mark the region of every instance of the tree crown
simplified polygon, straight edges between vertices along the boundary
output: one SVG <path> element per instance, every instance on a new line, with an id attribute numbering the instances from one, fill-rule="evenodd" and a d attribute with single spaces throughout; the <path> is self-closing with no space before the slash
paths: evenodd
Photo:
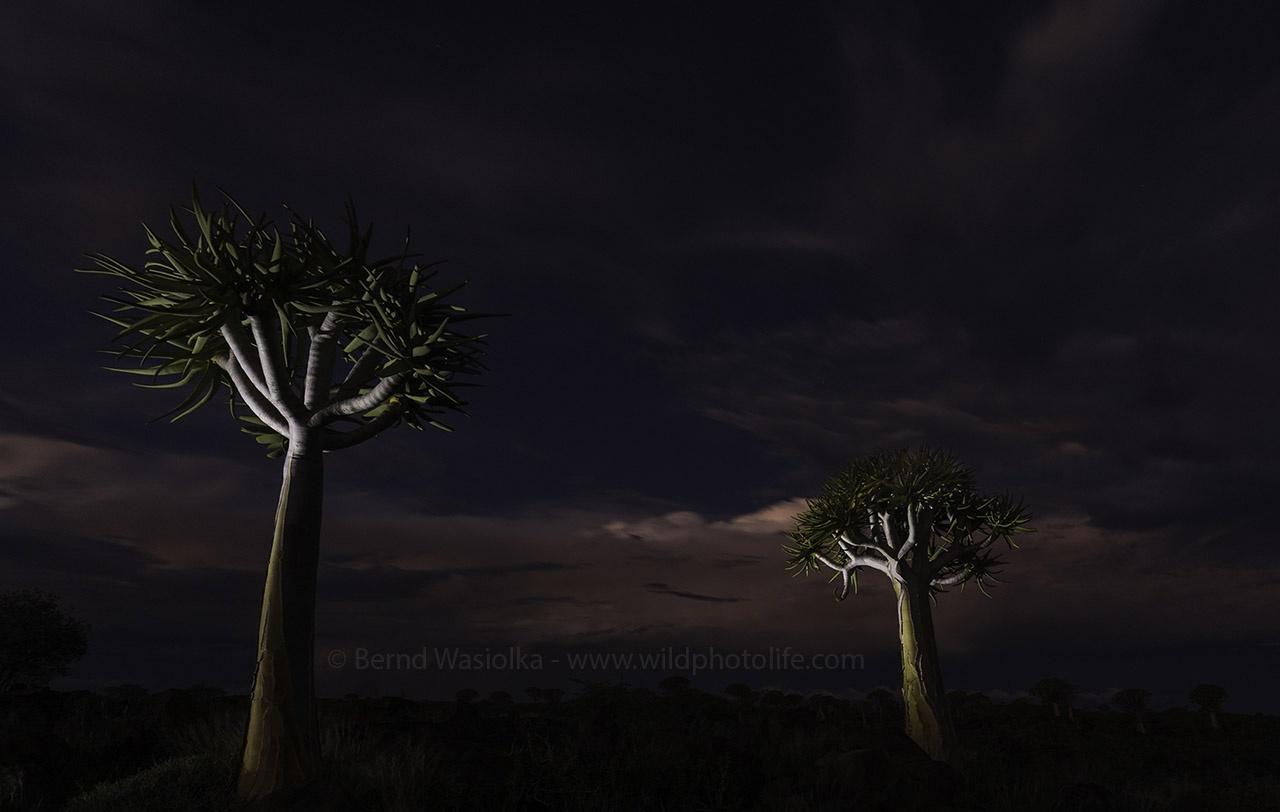
<path id="1" fill-rule="evenodd" d="M 1189 694 L 1189 701 L 1205 710 L 1219 710 L 1225 701 L 1227 694 L 1226 690 L 1220 686 L 1209 684 L 1202 684 L 1194 687 Z"/>
<path id="2" fill-rule="evenodd" d="M 1078 686 L 1060 678 L 1047 677 L 1039 680 L 1031 687 L 1030 693 L 1043 701 L 1051 703 L 1068 701 L 1078 692 Z"/>
<path id="3" fill-rule="evenodd" d="M 880 570 L 894 578 L 910 573 L 925 579 L 934 591 L 975 579 L 982 591 L 998 571 L 1001 559 L 991 548 L 999 541 L 1015 548 L 1014 536 L 1028 531 L 1029 513 L 1022 503 L 1004 495 L 989 496 L 978 493 L 970 470 L 948 453 L 936 449 L 922 448 L 875 453 L 859 459 L 827 481 L 817 497 L 807 500 L 806 509 L 796 516 L 796 529 L 788 534 L 792 542 L 786 546 L 791 570 L 805 573 L 825 566 L 847 580 L 841 596 L 847 593 L 848 579 L 864 566 Z"/>
<path id="4" fill-rule="evenodd" d="M 1145 710 L 1151 697 L 1151 692 L 1141 688 L 1125 688 L 1116 692 L 1111 699 L 1111 704 L 1121 711 L 1135 713 Z"/>
<path id="5" fill-rule="evenodd" d="M 353 203 L 346 204 L 346 248 L 339 249 L 314 223 L 290 212 L 287 233 L 262 216 L 254 220 L 228 193 L 221 211 L 206 210 L 194 188 L 187 226 L 176 209 L 170 209 L 171 238 L 162 238 L 144 224 L 149 258 L 139 269 L 102 254 L 88 254 L 94 267 L 76 270 L 122 279 L 118 292 L 102 297 L 116 309 L 100 316 L 120 328 L 113 339 L 126 345 L 113 354 L 135 365 L 110 369 L 148 379 L 141 387 L 188 390 L 186 398 L 165 416 L 177 421 L 201 407 L 226 386 L 232 411 L 243 428 L 277 456 L 300 426 L 326 434 L 325 450 L 357 443 L 396 423 L 449 429 L 436 418 L 444 411 L 463 412 L 457 376 L 481 373 L 484 335 L 463 334 L 454 329 L 463 322 L 484 317 L 445 300 L 463 284 L 443 289 L 430 287 L 437 268 L 410 262 L 408 235 L 398 254 L 370 259 L 371 225 L 362 232 Z M 331 425 L 340 420 L 356 424 L 352 431 L 340 432 Z M 347 367 L 345 379 L 332 379 L 338 361 Z"/>

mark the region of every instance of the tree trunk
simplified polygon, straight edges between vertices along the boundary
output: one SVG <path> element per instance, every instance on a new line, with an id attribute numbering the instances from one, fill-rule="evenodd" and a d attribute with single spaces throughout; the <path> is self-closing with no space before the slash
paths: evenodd
<path id="1" fill-rule="evenodd" d="M 253 682 L 250 714 L 244 744 L 237 793 L 243 801 L 261 799 L 277 791 L 304 786 L 319 775 L 318 729 L 314 701 L 314 646 L 315 602 L 323 486 L 323 466 L 320 451 L 303 449 L 288 455 L 284 468 L 261 612 L 257 661 Z M 296 449 L 305 444 L 290 444 Z"/>
<path id="2" fill-rule="evenodd" d="M 1220 725 L 1216 711 L 1210 710 L 1209 713 L 1209 717 L 1211 729 L 1216 730 L 1220 730 Z"/>
<path id="3" fill-rule="evenodd" d="M 942 761 L 949 760 L 955 736 L 947 709 L 933 626 L 927 585 L 909 576 L 893 582 L 897 603 L 902 662 L 903 695 L 907 734 L 932 758 Z"/>

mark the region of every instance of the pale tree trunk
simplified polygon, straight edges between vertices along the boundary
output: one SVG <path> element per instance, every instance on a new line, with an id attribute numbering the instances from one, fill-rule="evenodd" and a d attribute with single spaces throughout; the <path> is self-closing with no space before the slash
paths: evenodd
<path id="1" fill-rule="evenodd" d="M 1211 729 L 1216 730 L 1220 730 L 1220 725 L 1216 711 L 1210 710 L 1209 713 L 1209 717 Z"/>
<path id="2" fill-rule="evenodd" d="M 949 760 L 955 736 L 947 709 L 934 632 L 927 584 L 909 576 L 892 580 L 897 600 L 902 663 L 903 695 L 907 734 L 932 758 L 942 761 Z"/>
<path id="3" fill-rule="evenodd" d="M 314 702 L 314 648 L 315 602 L 323 484 L 323 467 L 320 449 L 308 449 L 305 442 L 290 442 L 291 451 L 285 463 L 261 612 L 257 662 L 253 683 L 251 707 L 237 789 L 241 800 L 261 799 L 277 791 L 304 786 L 319 776 L 318 730 Z"/>

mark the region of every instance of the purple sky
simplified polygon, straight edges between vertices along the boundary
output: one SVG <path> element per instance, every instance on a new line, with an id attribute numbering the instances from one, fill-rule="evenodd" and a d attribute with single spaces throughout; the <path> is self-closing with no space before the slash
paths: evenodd
<path id="1" fill-rule="evenodd" d="M 1262 675 L 1280 672 L 1279 561 L 1271 512 L 1280 478 L 1277 402 L 1280 77 L 1273 11 L 1155 2 L 1009 3 L 985 16 L 893 3 L 797 8 L 646 4 L 631 11 L 484 8 L 368 12 L 354 3 L 324 13 L 227 6 L 182 9 L 149 0 L 128 4 L 11 4 L 0 11 L 0 144 L 4 149 L 0 258 L 7 286 L 0 315 L 0 587 L 41 586 L 92 622 L 91 651 L 65 685 L 210 683 L 245 691 L 279 471 L 215 404 L 183 424 L 146 423 L 173 402 L 101 370 L 109 330 L 86 314 L 107 286 L 70 272 L 90 250 L 137 262 L 145 246 L 139 221 L 159 225 L 193 182 L 230 189 L 249 209 L 280 214 L 280 202 L 336 226 L 348 192 L 389 247 L 410 224 L 420 251 L 471 283 L 460 302 L 515 315 L 491 326 L 490 375 L 455 434 L 404 432 L 329 458 L 318 639 L 323 690 L 443 695 L 467 684 L 512 689 L 601 674 L 358 672 L 323 665 L 330 649 L 414 652 L 425 646 L 628 652 L 679 646 L 863 653 L 863 672 L 706 674 L 697 681 L 856 691 L 897 681 L 893 607 L 881 582 L 838 606 L 821 578 L 789 578 L 780 536 L 805 496 L 855 454 L 925 441 L 955 450 L 987 488 L 1026 495 L 1040 531 L 1010 556 L 1006 584 L 990 600 L 972 591 L 944 596 L 935 612 L 948 687 L 1018 691 L 1045 674 L 1066 677 L 1094 692 L 1138 684 L 1178 702 L 1197 681 L 1225 684 L 1230 708 L 1280 710 Z"/>

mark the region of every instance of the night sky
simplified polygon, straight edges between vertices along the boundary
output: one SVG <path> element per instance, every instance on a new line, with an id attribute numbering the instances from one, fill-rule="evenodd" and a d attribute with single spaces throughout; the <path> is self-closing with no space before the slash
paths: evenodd
<path id="1" fill-rule="evenodd" d="M 1280 21 L 1272 3 L 1036 2 L 830 5 L 592 4 L 591 10 L 433 3 L 277 10 L 277 4 L 47 3 L 0 8 L 0 340 L 0 588 L 46 588 L 92 624 L 89 653 L 61 687 L 213 685 L 247 692 L 279 470 L 216 402 L 188 421 L 147 423 L 176 402 L 103 370 L 111 328 L 87 314 L 110 283 L 72 273 L 89 250 L 140 263 L 146 246 L 140 221 L 159 227 L 198 181 L 208 203 L 218 186 L 283 222 L 282 202 L 337 231 L 348 193 L 391 254 L 409 225 L 424 259 L 448 259 L 442 278 L 471 281 L 458 300 L 472 308 L 513 314 L 490 324 L 490 371 L 455 433 L 401 431 L 329 457 L 317 648 L 321 692 L 447 696 L 468 684 L 485 690 L 605 679 L 599 674 L 329 669 L 327 651 L 413 652 L 432 647 L 621 652 L 677 647 L 862 653 L 865 671 L 699 675 L 695 684 L 717 691 L 729 682 L 849 693 L 897 683 L 896 624 L 888 585 L 873 578 L 841 605 L 823 577 L 790 578 L 780 533 L 827 476 L 864 451 L 925 443 L 953 449 L 988 490 L 1026 495 L 1039 531 L 1014 552 L 993 599 L 970 590 L 941 597 L 935 614 L 947 687 L 1016 694 L 1047 674 L 1082 684 L 1086 700 L 1133 684 L 1167 705 L 1200 681 L 1228 687 L 1228 710 L 1280 710 L 1272 689 L 1280 668 L 1280 554 L 1277 549 L 1280 244 Z M 651 685 L 665 673 L 626 674 L 626 680 Z"/>

